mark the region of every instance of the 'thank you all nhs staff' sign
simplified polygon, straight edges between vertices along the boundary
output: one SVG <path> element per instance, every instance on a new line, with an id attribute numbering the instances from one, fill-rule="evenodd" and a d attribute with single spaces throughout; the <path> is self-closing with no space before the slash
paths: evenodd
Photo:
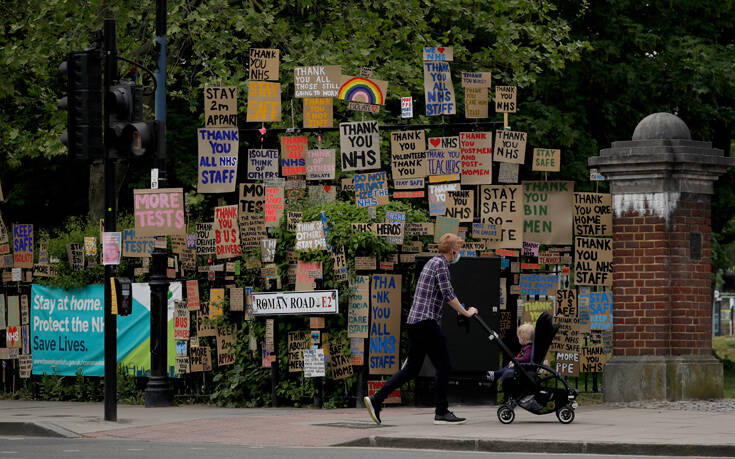
<path id="1" fill-rule="evenodd" d="M 335 289 L 331 290 L 305 291 L 273 292 L 254 292 L 252 295 L 252 307 L 254 315 L 281 315 L 336 314 L 339 312 L 338 303 L 338 291 Z"/>

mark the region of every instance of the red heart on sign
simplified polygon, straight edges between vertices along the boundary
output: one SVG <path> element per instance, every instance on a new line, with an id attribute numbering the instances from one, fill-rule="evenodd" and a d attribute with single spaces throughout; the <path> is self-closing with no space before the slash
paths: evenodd
<path id="1" fill-rule="evenodd" d="M 446 48 L 442 47 L 439 47 L 436 49 L 440 52 L 438 53 L 444 53 L 444 49 Z"/>
<path id="2" fill-rule="evenodd" d="M 432 145 L 432 146 L 436 148 L 441 142 L 441 139 L 439 138 L 430 138 L 430 140 L 429 140 Z"/>
<path id="3" fill-rule="evenodd" d="M 329 192 L 330 188 L 331 190 L 331 185 L 325 185 L 324 187 L 324 191 L 327 192 Z"/>

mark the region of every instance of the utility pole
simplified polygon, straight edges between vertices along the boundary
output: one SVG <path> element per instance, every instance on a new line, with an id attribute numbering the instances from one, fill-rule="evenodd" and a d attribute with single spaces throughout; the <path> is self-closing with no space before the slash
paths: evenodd
<path id="1" fill-rule="evenodd" d="M 112 265 L 104 265 L 104 272 L 104 416 L 104 420 L 109 421 L 117 421 L 117 316 L 112 314 L 111 289 L 111 280 L 116 276 L 116 267 Z M 104 189 L 105 213 L 104 228 L 106 232 L 116 232 L 117 205 L 115 193 L 115 163 L 110 154 L 115 138 L 107 128 L 110 121 L 110 111 L 105 103 L 104 118 L 104 140 L 105 144 L 104 163 L 105 191 Z M 116 21 L 112 19 L 105 19 L 103 33 L 104 83 L 104 90 L 103 94 L 107 95 L 113 82 L 118 79 L 116 28 Z"/>

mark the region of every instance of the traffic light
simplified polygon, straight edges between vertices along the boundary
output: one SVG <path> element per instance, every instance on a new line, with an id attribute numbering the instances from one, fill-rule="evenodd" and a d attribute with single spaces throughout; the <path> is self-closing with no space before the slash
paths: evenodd
<path id="1" fill-rule="evenodd" d="M 129 278 L 118 277 L 114 278 L 115 288 L 114 290 L 116 295 L 118 309 L 118 315 L 125 316 L 132 314 L 132 284 Z"/>
<path id="2" fill-rule="evenodd" d="M 68 110 L 67 130 L 64 134 L 60 135 L 60 139 L 68 148 L 70 158 L 84 160 L 104 157 L 104 146 L 102 124 L 102 61 L 101 52 L 96 49 L 83 50 L 69 53 L 66 61 L 61 63 L 59 71 L 67 77 L 67 95 L 58 101 L 59 108 Z"/>
<path id="3" fill-rule="evenodd" d="M 132 81 L 121 81 L 110 88 L 105 101 L 107 110 L 110 115 L 109 130 L 112 140 L 110 144 L 110 153 L 112 157 L 119 157 L 125 155 L 141 156 L 147 154 L 155 154 L 158 150 L 158 143 L 161 139 L 165 139 L 165 128 L 162 122 L 150 120 L 143 120 L 142 88 Z"/>

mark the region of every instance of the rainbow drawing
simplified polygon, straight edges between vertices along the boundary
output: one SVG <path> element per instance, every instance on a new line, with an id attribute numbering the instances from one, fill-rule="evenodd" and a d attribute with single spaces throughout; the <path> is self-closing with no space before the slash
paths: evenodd
<path id="1" fill-rule="evenodd" d="M 366 103 L 376 105 L 384 105 L 384 95 L 380 88 L 376 83 L 369 79 L 364 77 L 352 77 L 342 84 L 338 92 L 338 98 L 344 100 Z"/>

